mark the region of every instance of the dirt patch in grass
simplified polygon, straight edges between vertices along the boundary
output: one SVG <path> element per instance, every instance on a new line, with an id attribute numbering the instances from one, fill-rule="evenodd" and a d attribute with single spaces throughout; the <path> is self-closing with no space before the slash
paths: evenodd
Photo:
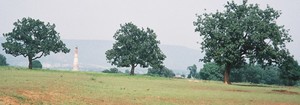
<path id="1" fill-rule="evenodd" d="M 248 90 L 236 90 L 232 89 L 234 90 L 227 90 L 225 91 L 237 92 L 252 92 Z"/>
<path id="2" fill-rule="evenodd" d="M 153 96 L 147 96 L 143 97 L 140 97 L 134 98 L 134 100 L 141 101 L 140 103 L 136 103 L 140 105 L 141 104 L 146 104 L 144 103 L 151 104 L 166 104 L 183 105 L 206 105 L 212 102 L 212 100 L 208 100 L 196 99 L 187 99 L 183 98 L 169 97 Z M 152 103 L 147 103 L 147 102 L 151 102 Z"/>
<path id="3" fill-rule="evenodd" d="M 77 100 L 80 100 L 80 102 L 84 102 L 85 104 L 92 105 L 137 105 L 134 103 L 130 102 L 125 99 L 120 99 L 104 98 L 99 98 L 83 97 L 73 97 Z"/>
<path id="4" fill-rule="evenodd" d="M 295 95 L 299 95 L 300 93 L 296 92 L 294 92 L 286 90 L 271 90 L 273 91 L 269 93 L 275 93 L 284 94 Z"/>
<path id="5" fill-rule="evenodd" d="M 17 93 L 21 94 L 27 98 L 27 101 L 31 101 L 35 102 L 40 100 L 49 102 L 53 101 L 57 101 L 53 98 L 56 98 L 54 97 L 58 95 L 58 94 L 51 92 L 43 92 L 45 93 L 37 91 L 23 90 L 19 90 Z"/>
<path id="6" fill-rule="evenodd" d="M 1 104 L 8 105 L 20 105 L 20 102 L 16 99 L 12 97 L 6 96 L 2 97 L 0 97 L 0 104 L 3 105 Z"/>
<path id="7" fill-rule="evenodd" d="M 300 105 L 298 103 L 294 103 L 280 102 L 269 101 L 259 100 L 250 100 L 246 103 L 243 104 L 256 105 Z"/>

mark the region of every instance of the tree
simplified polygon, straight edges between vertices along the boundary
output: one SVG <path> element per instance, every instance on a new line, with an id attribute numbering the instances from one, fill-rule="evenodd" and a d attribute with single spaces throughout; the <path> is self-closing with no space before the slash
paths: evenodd
<path id="1" fill-rule="evenodd" d="M 147 74 L 150 75 L 155 76 L 166 77 L 170 77 L 168 78 L 173 77 L 175 76 L 175 73 L 171 70 L 165 67 L 161 67 L 157 68 L 149 68 Z"/>
<path id="2" fill-rule="evenodd" d="M 286 58 L 279 67 L 280 68 L 279 73 L 280 71 L 280 78 L 284 81 L 282 81 L 284 85 L 288 85 L 289 86 L 295 85 L 298 80 L 300 80 L 300 67 L 297 61 L 291 56 L 287 56 L 287 60 Z"/>
<path id="3" fill-rule="evenodd" d="M 33 60 L 32 63 L 32 68 L 38 68 L 42 69 L 42 65 L 40 61 L 38 60 Z"/>
<path id="4" fill-rule="evenodd" d="M 190 71 L 190 75 L 189 73 L 188 78 L 192 78 L 191 77 L 195 78 L 197 74 L 197 66 L 195 64 L 191 66 L 186 67 L 188 68 L 186 69 Z"/>
<path id="5" fill-rule="evenodd" d="M 55 30 L 55 24 L 50 25 L 52 24 L 49 23 L 45 24 L 44 22 L 30 18 L 24 18 L 21 20 L 19 20 L 13 24 L 15 26 L 12 32 L 7 33 L 2 35 L 6 38 L 6 42 L 2 43 L 2 46 L 6 53 L 12 55 L 16 57 L 21 55 L 28 58 L 29 64 L 29 69 L 32 69 L 32 61 L 42 57 L 42 56 L 46 56 L 50 54 L 51 52 L 56 53 L 60 52 L 67 53 L 71 50 L 65 47 L 67 46 L 60 40 L 59 34 Z"/>
<path id="6" fill-rule="evenodd" d="M 233 68 L 239 68 L 247 62 L 251 64 L 259 64 L 263 66 L 273 64 L 277 64 L 283 59 L 282 55 L 288 55 L 289 53 L 285 47 L 285 43 L 292 41 L 291 37 L 288 33 L 288 30 L 284 29 L 284 26 L 280 26 L 276 24 L 275 20 L 281 15 L 280 11 L 275 10 L 269 6 L 265 9 L 260 9 L 258 4 L 252 4 L 248 5 L 247 0 L 243 0 L 243 4 L 239 5 L 233 2 L 228 2 L 225 6 L 225 10 L 222 12 L 217 11 L 216 13 L 205 13 L 202 15 L 197 15 L 197 20 L 193 23 L 196 27 L 195 31 L 200 32 L 200 36 L 203 36 L 203 40 L 201 43 L 201 48 L 204 53 L 205 51 L 205 57 L 200 61 L 209 62 L 213 61 L 220 65 L 225 65 L 224 78 L 224 84 L 230 84 L 230 70 Z"/>
<path id="7" fill-rule="evenodd" d="M 6 61 L 6 57 L 4 55 L 0 54 L 0 66 L 7 66 L 8 65 Z"/>
<path id="8" fill-rule="evenodd" d="M 131 67 L 130 75 L 134 75 L 134 69 L 139 65 L 144 68 L 149 66 L 154 67 L 160 67 L 163 62 L 163 61 L 166 57 L 162 52 L 158 46 L 160 42 L 156 40 L 156 35 L 152 29 L 148 28 L 146 30 L 138 28 L 137 26 L 132 23 L 125 23 L 125 25 L 120 25 L 121 29 L 117 30 L 113 38 L 117 41 L 113 44 L 113 48 L 107 51 L 106 52 L 106 57 L 112 65 L 116 65 L 118 67 Z"/>

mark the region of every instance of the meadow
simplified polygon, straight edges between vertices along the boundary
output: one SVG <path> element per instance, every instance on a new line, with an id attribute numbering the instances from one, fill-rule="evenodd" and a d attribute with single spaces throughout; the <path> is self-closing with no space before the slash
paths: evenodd
<path id="1" fill-rule="evenodd" d="M 203 104 L 216 105 L 234 105 L 238 104 L 247 105 L 300 105 L 300 87 L 292 87 L 243 83 L 234 83 L 231 85 L 225 85 L 221 82 L 214 81 L 194 80 L 169 78 L 153 77 L 142 75 L 131 76 L 126 74 L 111 74 L 91 72 L 75 72 L 67 71 L 45 70 L 31 70 L 23 68 L 9 67 L 0 67 L 0 105 L 4 104 L 19 105 L 19 104 L 30 105 L 52 104 L 55 105 L 85 105 L 89 104 L 102 105 L 199 105 Z"/>

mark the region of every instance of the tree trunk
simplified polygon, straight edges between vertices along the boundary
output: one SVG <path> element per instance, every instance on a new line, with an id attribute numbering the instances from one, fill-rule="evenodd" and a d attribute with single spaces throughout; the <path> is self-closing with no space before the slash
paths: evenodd
<path id="1" fill-rule="evenodd" d="M 29 63 L 28 68 L 31 69 L 32 69 L 32 57 L 28 56 Z"/>
<path id="2" fill-rule="evenodd" d="M 134 71 L 135 67 L 134 64 L 131 64 L 131 68 L 130 75 L 134 75 Z"/>
<path id="3" fill-rule="evenodd" d="M 226 64 L 225 67 L 226 65 L 224 73 L 224 83 L 227 84 L 231 84 L 230 79 L 230 78 L 231 64 Z"/>

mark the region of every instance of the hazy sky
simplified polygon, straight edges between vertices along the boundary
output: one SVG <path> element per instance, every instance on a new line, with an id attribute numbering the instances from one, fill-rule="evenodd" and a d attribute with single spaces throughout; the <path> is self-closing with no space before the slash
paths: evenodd
<path id="1" fill-rule="evenodd" d="M 99 40 L 113 40 L 112 37 L 121 24 L 128 22 L 132 22 L 140 27 L 148 27 L 154 30 L 162 44 L 186 46 L 187 47 L 195 49 L 199 49 L 199 46 L 196 42 L 201 40 L 199 33 L 195 33 L 193 23 L 196 19 L 195 14 L 200 14 L 204 13 L 204 9 L 208 10 L 205 12 L 215 12 L 217 9 L 222 11 L 227 1 L 225 0 L 0 0 L 0 33 L 6 33 L 11 31 L 13 27 L 13 22 L 24 17 L 29 17 L 56 24 L 56 30 L 59 32 L 62 39 L 76 39 Z M 290 33 L 294 41 L 287 46 L 296 58 L 296 59 L 300 60 L 300 35 L 299 37 L 300 31 L 299 29 L 300 25 L 300 0 L 249 0 L 250 3 L 258 3 L 263 9 L 268 4 L 275 9 L 282 11 L 282 16 L 277 20 L 278 24 L 285 25 L 285 29 L 290 29 Z M 237 3 L 241 3 L 242 0 L 236 0 Z"/>

